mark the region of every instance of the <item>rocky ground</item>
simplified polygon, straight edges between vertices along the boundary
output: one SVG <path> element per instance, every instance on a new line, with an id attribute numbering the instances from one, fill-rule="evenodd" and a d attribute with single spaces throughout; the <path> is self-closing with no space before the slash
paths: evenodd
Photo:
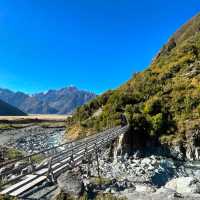
<path id="1" fill-rule="evenodd" d="M 0 136 L 0 145 L 2 145 L 20 150 L 27 153 L 33 153 L 38 152 L 47 148 L 60 144 L 62 140 L 62 136 L 64 135 L 64 129 L 62 128 L 44 128 L 37 126 L 26 127 L 28 128 L 17 129 L 13 130 L 1 131 Z"/>
<path id="2" fill-rule="evenodd" d="M 53 146 L 56 146 L 62 143 L 62 138 L 64 134 L 64 128 L 43 128 L 39 126 L 32 126 L 29 127 L 18 129 L 3 131 L 0 132 L 0 165 L 7 161 L 12 160 L 19 159 L 26 155 L 39 152 L 45 149 L 47 149 Z M 22 174 L 26 173 L 31 170 L 33 166 L 38 166 L 42 160 L 46 155 L 40 154 L 32 158 L 31 165 L 29 160 L 22 160 L 10 165 L 0 167 L 0 185 L 2 180 L 4 181 L 11 180 Z M 10 172 L 7 175 L 6 172 Z"/>
<path id="3" fill-rule="evenodd" d="M 90 163 L 81 164 L 81 167 L 75 168 L 61 175 L 57 180 L 57 184 L 50 186 L 47 182 L 25 195 L 27 198 L 42 199 L 57 199 L 56 195 L 61 192 L 65 194 L 72 194 L 73 196 L 77 196 L 81 193 L 85 192 L 92 199 L 97 194 L 104 194 L 112 195 L 117 198 L 125 198 L 129 200 L 154 200 L 167 199 L 171 200 L 182 199 L 187 200 L 200 199 L 200 161 L 183 161 L 155 154 L 145 154 L 138 151 L 134 152 L 131 156 L 127 154 L 119 155 L 112 158 L 110 156 L 110 147 L 99 154 L 99 164 L 100 180 L 98 177 L 98 171 L 97 160 Z M 63 130 L 56 128 L 43 128 L 35 126 L 18 130 L 14 130 L 1 133 L 0 138 L 3 135 L 8 137 L 4 139 L 4 144 L 29 153 L 36 152 L 61 142 Z"/>
<path id="4" fill-rule="evenodd" d="M 61 175 L 58 179 L 58 185 L 60 189 L 66 193 L 70 193 L 78 197 L 78 193 L 85 189 L 91 197 L 96 193 L 111 194 L 118 198 L 124 197 L 129 200 L 153 200 L 168 199 L 170 200 L 183 199 L 187 200 L 200 199 L 200 167 L 198 162 L 187 162 L 179 161 L 169 158 L 158 156 L 140 156 L 139 152 L 137 152 L 131 156 L 126 155 L 119 156 L 113 161 L 107 156 L 109 152 L 105 152 L 99 159 L 99 166 L 101 177 L 98 181 L 94 182 L 94 177 L 98 177 L 97 162 L 92 162 L 94 163 L 88 166 L 88 164 L 82 165 L 81 169 L 73 170 Z M 82 181 L 84 185 L 80 185 Z M 90 176 L 87 175 L 89 172 Z"/>

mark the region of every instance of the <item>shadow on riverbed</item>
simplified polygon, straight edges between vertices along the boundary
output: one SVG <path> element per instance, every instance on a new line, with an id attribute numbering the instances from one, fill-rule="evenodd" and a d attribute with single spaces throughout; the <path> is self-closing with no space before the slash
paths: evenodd
<path id="1" fill-rule="evenodd" d="M 163 186 L 171 179 L 175 176 L 176 171 L 172 168 L 169 166 L 168 162 L 164 162 L 160 164 L 161 166 L 164 170 L 161 170 L 156 173 L 155 174 L 151 179 L 152 183 L 157 186 L 159 187 Z"/>

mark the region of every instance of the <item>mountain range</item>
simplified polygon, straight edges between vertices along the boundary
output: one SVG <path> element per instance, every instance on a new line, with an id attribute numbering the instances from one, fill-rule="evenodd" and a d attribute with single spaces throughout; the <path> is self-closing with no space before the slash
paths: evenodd
<path id="1" fill-rule="evenodd" d="M 29 95 L 25 93 L 21 92 L 14 92 L 10 90 L 6 89 L 0 89 L 0 99 L 11 105 L 16 107 L 26 113 L 31 114 L 67 114 L 71 113 L 78 107 L 97 96 L 93 93 L 77 89 L 76 87 L 67 87 L 57 90 L 50 90 L 46 92 L 33 94 L 34 95 Z"/>

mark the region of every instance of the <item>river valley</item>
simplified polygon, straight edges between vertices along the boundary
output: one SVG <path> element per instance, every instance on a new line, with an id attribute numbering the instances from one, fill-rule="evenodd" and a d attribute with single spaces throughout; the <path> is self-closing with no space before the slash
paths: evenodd
<path id="1" fill-rule="evenodd" d="M 105 151 L 99 152 L 99 166 L 101 178 L 103 180 L 107 180 L 107 183 L 102 183 L 100 188 L 97 183 L 93 184 L 92 177 L 98 177 L 98 168 L 96 160 L 90 164 L 89 177 L 88 174 L 88 164 L 82 164 L 81 167 L 72 169 L 79 173 L 73 179 L 74 183 L 68 182 L 67 179 L 71 180 L 69 172 L 68 172 L 60 177 L 67 176 L 64 183 L 59 183 L 53 186 L 44 185 L 26 194 L 26 197 L 37 199 L 53 199 L 62 186 L 70 184 L 70 187 L 74 188 L 74 190 L 78 190 L 76 187 L 77 179 L 79 176 L 83 183 L 86 191 L 90 194 L 92 186 L 93 193 L 99 191 L 107 194 L 111 194 L 117 197 L 125 197 L 129 200 L 135 199 L 138 200 L 167 199 L 171 200 L 176 199 L 183 199 L 187 200 L 200 199 L 200 161 L 181 161 L 173 158 L 156 155 L 152 152 L 151 154 L 145 154 L 140 151 L 134 151 L 131 155 L 126 153 L 122 154 L 119 150 L 122 144 L 118 144 L 115 148 L 113 153 L 113 157 L 110 157 L 111 148 L 109 146 Z M 36 153 L 44 149 L 59 145 L 63 142 L 64 130 L 63 128 L 46 128 L 38 126 L 32 126 L 20 129 L 1 131 L 1 145 L 17 149 L 27 154 Z"/>

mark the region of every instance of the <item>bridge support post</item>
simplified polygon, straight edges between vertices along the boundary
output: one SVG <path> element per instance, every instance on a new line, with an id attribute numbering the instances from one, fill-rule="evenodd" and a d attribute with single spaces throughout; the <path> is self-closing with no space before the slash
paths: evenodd
<path id="1" fill-rule="evenodd" d="M 74 157 L 74 147 L 72 147 L 71 153 L 70 166 L 73 168 L 75 166 Z"/>
<path id="2" fill-rule="evenodd" d="M 48 166 L 47 178 L 48 182 L 53 183 L 57 182 L 56 181 L 52 168 L 52 158 L 50 158 Z"/>
<path id="3" fill-rule="evenodd" d="M 89 156 L 88 155 L 87 168 L 87 176 L 90 177 L 91 176 L 90 165 L 91 160 Z"/>
<path id="4" fill-rule="evenodd" d="M 88 143 L 86 143 L 84 152 L 84 156 L 87 166 L 87 175 L 88 177 L 91 176 L 90 169 L 91 159 L 91 155 L 89 155 L 87 151 L 88 151 Z"/>
<path id="5" fill-rule="evenodd" d="M 101 180 L 101 177 L 99 165 L 99 157 L 98 152 L 97 145 L 95 142 L 95 149 L 96 157 L 97 167 L 98 177 L 100 181 L 100 186 L 102 182 Z"/>
<path id="6" fill-rule="evenodd" d="M 86 143 L 85 146 L 84 154 L 84 158 L 87 159 L 88 153 L 87 154 L 88 147 L 88 143 Z"/>
<path id="7" fill-rule="evenodd" d="M 30 167 L 31 167 L 31 171 L 34 171 L 35 168 L 32 157 L 30 155 L 29 159 Z"/>

